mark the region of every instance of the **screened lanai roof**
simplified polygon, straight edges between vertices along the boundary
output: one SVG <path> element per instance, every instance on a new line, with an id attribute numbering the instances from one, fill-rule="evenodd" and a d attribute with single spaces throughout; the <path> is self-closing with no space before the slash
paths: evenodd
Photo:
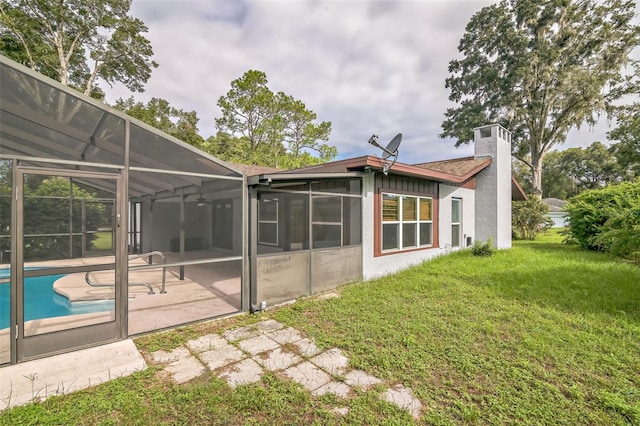
<path id="1" fill-rule="evenodd" d="M 129 194 L 131 198 L 151 197 L 162 198 L 183 194 L 198 193 L 207 190 L 225 190 L 225 186 L 237 188 L 237 181 L 242 179 L 242 172 L 227 164 L 185 143 L 125 114 L 0 55 L 0 158 L 19 158 L 22 165 L 51 166 L 52 161 L 60 168 L 90 171 L 129 168 Z"/>

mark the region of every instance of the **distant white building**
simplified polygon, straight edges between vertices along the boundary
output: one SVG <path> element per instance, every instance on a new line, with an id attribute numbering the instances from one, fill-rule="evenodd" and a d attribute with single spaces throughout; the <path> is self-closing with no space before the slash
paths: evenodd
<path id="1" fill-rule="evenodd" d="M 568 224 L 568 213 L 564 209 L 568 201 L 555 198 L 546 198 L 541 201 L 548 206 L 549 210 L 547 217 L 553 221 L 551 228 L 565 228 Z"/>

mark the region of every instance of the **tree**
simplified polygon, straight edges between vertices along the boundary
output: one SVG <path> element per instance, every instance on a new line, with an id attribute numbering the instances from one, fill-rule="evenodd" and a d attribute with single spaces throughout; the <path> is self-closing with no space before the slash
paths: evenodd
<path id="1" fill-rule="evenodd" d="M 110 223 L 105 223 L 105 206 L 100 203 L 86 203 L 83 209 L 82 200 L 93 200 L 97 194 L 72 182 L 67 178 L 35 176 L 25 182 L 24 215 L 24 230 L 25 260 L 39 260 L 68 258 L 79 256 L 82 251 L 82 240 L 77 234 L 82 231 L 82 221 L 87 229 L 93 230 Z M 85 240 L 87 249 L 91 249 L 95 234 L 87 234 Z M 73 244 L 70 252 L 70 238 Z M 71 231 L 76 234 L 72 238 Z"/>
<path id="2" fill-rule="evenodd" d="M 205 142 L 203 137 L 199 134 L 197 125 L 199 120 L 195 111 L 186 111 L 171 106 L 168 101 L 160 98 L 152 98 L 146 105 L 141 102 L 136 102 L 132 96 L 126 100 L 118 99 L 114 107 L 164 132 L 196 147 L 200 149 L 205 149 Z"/>
<path id="3" fill-rule="evenodd" d="M 640 176 L 640 102 L 619 110 L 616 117 L 618 125 L 614 130 L 608 133 L 609 139 L 619 141 L 611 146 L 610 149 L 622 170 L 623 178 L 630 180 Z"/>
<path id="4" fill-rule="evenodd" d="M 327 141 L 331 130 L 331 122 L 314 123 L 317 117 L 315 113 L 307 109 L 304 103 L 282 92 L 274 94 L 267 86 L 267 77 L 263 71 L 249 70 L 240 78 L 231 82 L 231 89 L 226 95 L 219 98 L 218 105 L 222 111 L 222 117 L 214 119 L 219 133 L 207 141 L 217 156 L 224 159 L 255 164 L 287 168 L 298 167 L 329 161 L 337 156 L 337 148 L 319 141 Z"/>
<path id="5" fill-rule="evenodd" d="M 524 193 L 529 194 L 532 192 L 531 177 L 528 167 L 523 162 L 519 161 L 512 161 L 512 174 L 513 178 L 517 181 L 522 188 Z"/>
<path id="6" fill-rule="evenodd" d="M 276 146 L 272 146 L 265 144 L 260 144 L 257 148 L 253 149 L 249 140 L 244 137 L 234 137 L 226 133 L 218 132 L 217 135 L 209 137 L 205 143 L 205 150 L 215 156 L 223 160 L 237 163 L 259 165 L 274 167 L 285 168 L 289 166 L 285 165 L 287 156 L 283 145 Z"/>
<path id="7" fill-rule="evenodd" d="M 569 176 L 563 163 L 563 155 L 564 151 L 553 150 L 548 153 L 546 157 L 542 168 L 543 172 L 542 177 L 542 191 L 546 198 L 556 198 L 565 200 L 572 196 L 577 194 L 577 189 L 575 184 Z"/>
<path id="8" fill-rule="evenodd" d="M 620 180 L 619 166 L 615 159 L 607 148 L 601 142 L 595 142 L 585 149 L 579 148 L 570 148 L 562 152 L 561 157 L 560 165 L 565 174 L 571 179 L 578 192 L 589 189 L 597 189 Z"/>
<path id="9" fill-rule="evenodd" d="M 249 69 L 241 78 L 232 81 L 230 90 L 226 95 L 220 97 L 217 104 L 222 109 L 223 117 L 214 119 L 219 132 L 226 132 L 235 137 L 244 137 L 249 143 L 251 149 L 255 149 L 260 145 L 268 144 L 275 145 L 282 137 L 282 120 L 277 111 L 275 100 L 275 96 L 267 86 L 267 78 L 264 72 Z"/>
<path id="10" fill-rule="evenodd" d="M 47 0 L 0 0 L 0 52 L 27 65 L 34 70 L 51 77 L 88 95 L 102 96 L 102 92 L 96 85 L 98 78 L 110 85 L 118 81 L 131 90 L 140 92 L 157 64 L 151 60 L 153 53 L 150 42 L 142 34 L 148 30 L 142 21 L 129 15 L 131 0 L 61 0 L 54 2 Z"/>
<path id="11" fill-rule="evenodd" d="M 512 223 L 513 233 L 519 238 L 527 240 L 534 240 L 538 234 L 549 228 L 554 223 L 551 219 L 547 217 L 548 206 L 536 197 L 531 197 L 524 201 L 514 201 L 512 204 Z"/>
<path id="12" fill-rule="evenodd" d="M 324 162 L 329 161 L 337 156 L 338 152 L 336 148 L 327 144 L 323 144 L 318 141 L 327 141 L 331 131 L 331 122 L 325 122 L 314 124 L 317 116 L 314 112 L 307 109 L 304 103 L 291 97 L 279 91 L 276 97 L 276 102 L 280 111 L 282 111 L 284 123 L 284 141 L 287 146 L 287 152 L 294 158 L 300 158 L 306 150 L 315 151 L 319 156 L 320 162 Z"/>
<path id="13" fill-rule="evenodd" d="M 537 0 L 504 0 L 499 3 L 483 8 L 471 18 L 457 48 L 464 56 L 449 63 L 450 76 L 445 85 L 450 91 L 449 99 L 460 106 L 447 109 L 440 136 L 457 138 L 456 146 L 473 140 L 473 127 L 495 122 L 512 131 L 513 155 L 531 168 L 534 195 L 542 197 L 542 166 L 544 158 L 551 148 L 564 142 L 570 129 L 595 122 L 600 114 L 608 110 L 612 102 L 633 90 L 633 76 L 624 76 L 623 69 L 629 59 L 629 52 L 640 44 L 640 26 L 631 23 L 635 15 L 635 2 L 626 0 L 553 0 L 541 2 Z"/>

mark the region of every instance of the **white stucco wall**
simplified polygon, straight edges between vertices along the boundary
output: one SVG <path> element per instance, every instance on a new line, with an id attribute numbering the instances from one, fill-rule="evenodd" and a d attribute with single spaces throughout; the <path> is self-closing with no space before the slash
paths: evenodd
<path id="1" fill-rule="evenodd" d="M 451 251 L 451 197 L 458 197 L 462 199 L 463 211 L 463 227 L 462 234 L 474 236 L 475 228 L 474 214 L 475 210 L 475 196 L 473 190 L 445 185 L 439 187 L 440 197 L 438 213 L 439 221 L 438 227 L 439 237 L 439 247 L 420 250 L 402 252 L 375 257 L 374 236 L 375 226 L 381 226 L 374 221 L 374 174 L 363 178 L 363 206 L 362 210 L 363 218 L 362 252 L 363 270 L 363 280 L 369 280 L 394 273 Z"/>
<path id="2" fill-rule="evenodd" d="M 502 249 L 511 248 L 511 220 L 511 134 L 499 125 L 490 125 L 474 129 L 474 150 L 476 158 L 492 158 L 492 164 L 476 176 L 476 200 L 475 229 L 476 239 L 485 241 L 492 237 L 495 247 Z M 482 130 L 490 130 L 490 136 L 483 137 Z"/>
<path id="3" fill-rule="evenodd" d="M 471 236 L 471 243 L 475 242 L 475 190 L 457 187 L 444 184 L 439 184 L 440 197 L 439 234 L 439 246 L 442 248 L 450 248 L 452 239 L 451 226 L 451 199 L 458 198 L 462 200 L 461 244 L 462 248 L 466 247 L 466 241 L 467 237 Z"/>

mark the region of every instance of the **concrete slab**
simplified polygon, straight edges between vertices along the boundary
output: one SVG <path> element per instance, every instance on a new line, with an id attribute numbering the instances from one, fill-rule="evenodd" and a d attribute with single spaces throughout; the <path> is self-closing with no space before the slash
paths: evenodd
<path id="1" fill-rule="evenodd" d="M 159 350 L 150 354 L 152 361 L 156 363 L 162 364 L 166 364 L 177 361 L 183 359 L 187 358 L 192 355 L 187 348 L 183 346 L 180 346 L 171 351 Z"/>
<path id="2" fill-rule="evenodd" d="M 179 384 L 187 382 L 201 375 L 205 372 L 205 368 L 202 363 L 192 356 L 175 361 L 167 365 L 164 371 L 169 374 L 174 381 Z"/>
<path id="3" fill-rule="evenodd" d="M 212 349 L 223 347 L 228 345 L 227 341 L 218 334 L 210 334 L 201 337 L 197 339 L 191 340 L 187 343 L 187 345 L 191 351 L 197 353 L 214 350 Z"/>
<path id="4" fill-rule="evenodd" d="M 302 334 L 297 330 L 291 327 L 287 327 L 279 330 L 266 333 L 268 337 L 283 345 L 295 342 L 303 339 Z"/>
<path id="5" fill-rule="evenodd" d="M 422 406 L 421 402 L 416 398 L 414 396 L 411 389 L 407 388 L 402 385 L 396 385 L 382 394 L 382 399 L 410 412 L 411 415 L 416 419 L 420 417 L 420 413 Z"/>
<path id="6" fill-rule="evenodd" d="M 52 395 L 60 395 L 91 387 L 115 378 L 128 376 L 134 372 L 146 369 L 147 365 L 132 340 L 128 339 L 109 344 L 8 366 L 0 368 L 0 409 L 24 404 L 33 400 L 43 400 Z"/>
<path id="7" fill-rule="evenodd" d="M 312 391 L 330 382 L 332 377 L 308 361 L 306 361 L 298 365 L 291 367 L 284 371 L 285 376 L 303 385 L 307 390 Z"/>
<path id="8" fill-rule="evenodd" d="M 353 387 L 360 387 L 366 390 L 367 389 L 383 382 L 379 379 L 360 370 L 354 370 L 345 375 L 345 383 Z"/>
<path id="9" fill-rule="evenodd" d="M 240 327 L 225 331 L 223 334 L 224 338 L 230 341 L 235 341 L 242 340 L 261 335 L 261 330 L 255 325 L 250 325 L 248 326 Z"/>
<path id="10" fill-rule="evenodd" d="M 260 354 L 254 357 L 257 362 L 270 371 L 279 371 L 287 368 L 302 361 L 302 358 L 291 352 L 286 351 L 279 347 L 271 351 Z"/>
<path id="11" fill-rule="evenodd" d="M 319 396 L 324 395 L 330 393 L 334 394 L 339 397 L 344 398 L 348 397 L 351 391 L 351 387 L 344 383 L 340 382 L 330 382 L 312 391 L 312 395 Z"/>
<path id="12" fill-rule="evenodd" d="M 271 319 L 267 320 L 265 320 L 258 323 L 256 325 L 258 329 L 259 330 L 265 333 L 277 330 L 284 328 L 284 325 L 275 320 Z"/>
<path id="13" fill-rule="evenodd" d="M 210 351 L 203 352 L 199 354 L 200 359 L 205 363 L 210 370 L 214 370 L 225 366 L 225 365 L 233 363 L 247 357 L 247 355 L 239 349 L 229 344 L 223 346 L 217 347 Z"/>
<path id="14" fill-rule="evenodd" d="M 253 355 L 257 355 L 257 354 L 275 349 L 280 346 L 279 344 L 265 335 L 260 335 L 246 340 L 241 340 L 238 344 L 241 349 Z"/>
<path id="15" fill-rule="evenodd" d="M 301 356 L 306 358 L 315 356 L 322 351 L 316 346 L 314 341 L 308 338 L 303 339 L 295 342 L 294 341 L 293 346 L 297 348 L 298 351 Z"/>
<path id="16" fill-rule="evenodd" d="M 336 376 L 344 374 L 348 365 L 348 358 L 346 358 L 338 348 L 332 348 L 310 359 L 310 362 L 321 368 L 330 374 Z"/>
<path id="17" fill-rule="evenodd" d="M 259 382 L 263 374 L 262 368 L 253 359 L 246 359 L 239 362 L 228 366 L 226 371 L 219 375 L 226 381 L 233 389 L 239 385 L 249 384 Z"/>

